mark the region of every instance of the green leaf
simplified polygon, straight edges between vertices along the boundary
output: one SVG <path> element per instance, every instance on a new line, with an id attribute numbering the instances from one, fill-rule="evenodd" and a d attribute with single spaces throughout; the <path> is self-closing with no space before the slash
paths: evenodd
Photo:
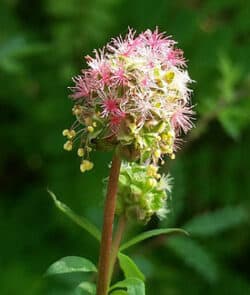
<path id="1" fill-rule="evenodd" d="M 75 272 L 97 272 L 97 269 L 93 263 L 87 259 L 83 258 L 84 257 L 73 256 L 70 256 L 62 258 L 51 265 L 48 269 L 46 273 L 47 276 L 51 275 L 62 274 L 70 273 Z"/>
<path id="2" fill-rule="evenodd" d="M 173 237 L 167 240 L 166 245 L 174 251 L 186 264 L 194 269 L 208 281 L 211 282 L 215 282 L 218 278 L 218 273 L 217 266 L 215 262 L 212 257 L 208 254 L 206 250 L 202 248 L 199 244 L 192 240 L 182 237 Z"/>
<path id="3" fill-rule="evenodd" d="M 145 295 L 145 287 L 144 282 L 140 280 L 137 278 L 128 278 L 124 280 L 117 283 L 110 288 L 111 294 L 112 295 L 113 295 L 113 293 L 112 291 L 116 289 L 122 289 L 126 288 L 127 290 L 127 294 L 130 295 Z M 121 290 L 117 290 L 115 291 L 119 291 Z M 123 294 L 122 292 L 121 294 Z"/>
<path id="4" fill-rule="evenodd" d="M 124 273 L 126 279 L 127 278 L 132 277 L 137 278 L 143 281 L 145 281 L 145 278 L 143 274 L 137 266 L 130 257 L 121 253 L 119 253 L 118 256 L 118 261 L 119 259 L 120 266 Z"/>
<path id="5" fill-rule="evenodd" d="M 184 226 L 184 227 L 190 234 L 200 236 L 210 236 L 218 234 L 235 226 L 239 225 L 247 220 L 248 216 L 247 215 L 247 211 L 243 207 L 239 206 L 237 207 L 229 207 L 225 208 L 212 212 L 211 212 L 195 217 Z"/>
<path id="6" fill-rule="evenodd" d="M 78 215 L 74 212 L 66 205 L 60 201 L 59 201 L 55 195 L 52 191 L 48 190 L 48 192 L 52 198 L 57 208 L 63 212 L 66 215 L 74 222 L 84 229 L 96 239 L 99 241 L 101 240 L 101 234 L 99 230 L 95 225 L 90 222 L 85 218 Z"/>
<path id="7" fill-rule="evenodd" d="M 85 295 L 86 293 L 88 294 L 95 295 L 96 293 L 96 287 L 93 283 L 87 282 L 83 282 L 81 283 L 76 287 L 75 291 L 75 295 Z"/>
<path id="8" fill-rule="evenodd" d="M 120 247 L 120 251 L 122 251 L 144 240 L 152 237 L 164 234 L 166 235 L 171 234 L 180 233 L 188 235 L 188 233 L 184 230 L 176 228 L 171 228 L 169 229 L 157 229 L 144 232 L 138 235 L 127 242 L 126 242 Z"/>

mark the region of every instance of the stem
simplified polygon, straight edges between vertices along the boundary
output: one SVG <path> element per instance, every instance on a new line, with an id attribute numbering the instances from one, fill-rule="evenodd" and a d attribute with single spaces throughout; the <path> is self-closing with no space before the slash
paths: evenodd
<path id="1" fill-rule="evenodd" d="M 116 233 L 114 237 L 112 248 L 111 258 L 110 263 L 109 280 L 109 284 L 110 284 L 114 268 L 119 250 L 120 245 L 122 238 L 126 225 L 126 217 L 123 215 L 121 215 L 118 222 Z"/>
<path id="2" fill-rule="evenodd" d="M 102 235 L 100 250 L 99 261 L 99 268 L 97 286 L 97 295 L 107 295 L 108 290 L 109 278 L 110 261 L 111 255 L 113 226 L 115 210 L 116 202 L 116 196 L 118 185 L 119 174 L 120 172 L 121 160 L 119 156 L 115 153 L 112 160 L 112 164 L 110 172 L 104 211 L 104 215 Z"/>

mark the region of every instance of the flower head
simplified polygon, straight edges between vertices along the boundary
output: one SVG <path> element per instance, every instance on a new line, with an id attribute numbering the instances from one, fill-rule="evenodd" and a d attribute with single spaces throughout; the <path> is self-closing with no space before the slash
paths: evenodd
<path id="1" fill-rule="evenodd" d="M 82 70 L 82 74 L 73 78 L 74 86 L 70 88 L 72 92 L 71 98 L 74 102 L 73 113 L 76 117 L 76 121 L 66 136 L 69 142 L 65 145 L 66 150 L 70 150 L 78 143 L 78 149 L 82 150 L 83 160 L 89 160 L 90 151 L 94 149 L 107 148 L 118 148 L 121 154 L 128 160 L 137 160 L 143 163 L 147 161 L 156 165 L 165 154 L 174 159 L 174 153 L 176 145 L 182 132 L 185 133 L 193 127 L 192 118 L 194 113 L 191 105 L 189 83 L 192 82 L 188 74 L 182 51 L 176 47 L 176 42 L 156 28 L 154 31 L 148 30 L 138 35 L 131 28 L 125 37 L 113 38 L 103 49 L 94 51 L 94 57 L 85 57 L 89 68 Z"/>

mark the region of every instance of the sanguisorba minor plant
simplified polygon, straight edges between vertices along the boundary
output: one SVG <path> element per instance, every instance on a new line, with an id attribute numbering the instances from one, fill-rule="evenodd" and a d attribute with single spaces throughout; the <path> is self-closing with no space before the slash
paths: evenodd
<path id="1" fill-rule="evenodd" d="M 103 227 L 101 234 L 95 226 L 85 219 L 77 215 L 69 208 L 56 199 L 54 194 L 50 192 L 58 208 L 100 241 L 100 251 L 98 268 L 86 258 L 71 256 L 63 258 L 51 265 L 47 272 L 48 275 L 80 271 L 87 272 L 97 272 L 96 285 L 92 282 L 82 282 L 75 290 L 76 294 L 86 293 L 99 295 L 118 294 L 140 295 L 145 293 L 144 276 L 132 260 L 121 251 L 143 240 L 156 235 L 182 231 L 178 229 L 157 229 L 143 233 L 122 245 L 120 243 L 127 223 L 132 221 L 146 224 L 155 213 L 160 218 L 164 218 L 168 212 L 167 201 L 171 189 L 170 176 L 159 173 L 159 165 L 163 164 L 165 155 L 174 160 L 176 151 L 181 147 L 181 135 L 186 133 L 193 127 L 192 118 L 194 114 L 190 99 L 191 91 L 187 86 L 192 82 L 186 69 L 186 63 L 181 50 L 175 47 L 177 43 L 156 28 L 155 31 L 148 30 L 138 35 L 130 28 L 125 38 L 120 37 L 112 39 L 103 49 L 94 50 L 94 57 L 85 56 L 88 68 L 81 71 L 81 74 L 73 78 L 74 86 L 70 88 L 72 92 L 70 96 L 74 104 L 72 111 L 76 119 L 71 128 L 63 130 L 63 134 L 67 139 L 64 145 L 65 150 L 70 151 L 75 148 L 80 160 L 80 171 L 84 172 L 93 169 L 94 165 L 91 159 L 91 151 L 96 150 L 109 150 L 114 152 L 109 176 L 104 211 Z M 110 286 L 114 266 L 117 258 L 126 278 L 122 281 Z M 118 217 L 118 222 L 115 233 L 113 233 L 115 213 Z"/>

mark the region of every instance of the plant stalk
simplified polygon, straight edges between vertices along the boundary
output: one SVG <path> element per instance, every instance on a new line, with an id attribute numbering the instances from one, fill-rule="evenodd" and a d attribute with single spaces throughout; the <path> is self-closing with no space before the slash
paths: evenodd
<path id="1" fill-rule="evenodd" d="M 97 285 L 97 295 L 107 295 L 109 286 L 110 263 L 111 261 L 112 239 L 113 227 L 115 210 L 116 202 L 116 197 L 118 186 L 118 182 L 121 164 L 121 159 L 116 152 L 113 157 L 112 162 L 109 179 L 106 198 L 104 212 L 103 226 L 101 242 L 99 260 L 98 278 Z"/>
<path id="2" fill-rule="evenodd" d="M 119 219 L 116 232 L 113 240 L 111 258 L 110 264 L 109 279 L 109 284 L 110 284 L 112 277 L 113 272 L 117 257 L 119 250 L 120 245 L 124 231 L 125 231 L 126 223 L 126 217 L 123 215 L 121 215 Z"/>

